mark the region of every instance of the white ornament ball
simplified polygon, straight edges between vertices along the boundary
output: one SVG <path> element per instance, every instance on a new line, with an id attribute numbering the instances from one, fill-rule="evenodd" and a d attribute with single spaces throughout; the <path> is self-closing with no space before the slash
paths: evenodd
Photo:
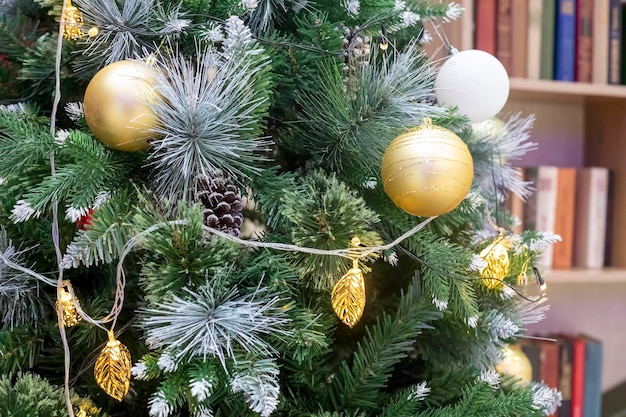
<path id="1" fill-rule="evenodd" d="M 504 106 L 509 96 L 509 79 L 505 69 L 498 59 L 486 52 L 479 50 L 466 50 L 452 54 L 441 67 L 436 78 L 435 93 L 439 104 L 448 107 L 457 107 L 460 113 L 466 114 L 473 123 L 489 119 L 497 115 Z"/>

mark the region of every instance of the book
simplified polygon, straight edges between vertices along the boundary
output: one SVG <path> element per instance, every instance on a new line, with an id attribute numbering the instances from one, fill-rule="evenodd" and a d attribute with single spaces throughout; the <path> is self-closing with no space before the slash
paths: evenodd
<path id="1" fill-rule="evenodd" d="M 609 5 L 609 26 L 608 43 L 609 47 L 608 56 L 608 84 L 621 84 L 621 63 L 622 21 L 621 0 L 610 0 Z"/>
<path id="2" fill-rule="evenodd" d="M 572 267 L 573 261 L 574 233 L 575 218 L 576 198 L 576 168 L 557 168 L 556 201 L 554 225 L 554 232 L 562 237 L 560 242 L 556 242 L 553 246 L 553 252 L 552 267 L 556 269 L 567 269 Z"/>
<path id="3" fill-rule="evenodd" d="M 556 6 L 556 0 L 543 0 L 542 9 L 541 38 L 541 55 L 540 78 L 547 80 L 552 80 L 554 76 L 554 59 Z"/>
<path id="4" fill-rule="evenodd" d="M 576 39 L 576 4 L 575 0 L 556 0 L 557 5 L 555 23 L 555 49 L 554 54 L 555 58 L 554 65 L 554 79 L 561 81 L 575 81 L 576 53 L 575 41 Z"/>
<path id="5" fill-rule="evenodd" d="M 626 210 L 623 209 L 626 207 L 626 172 L 614 171 L 610 171 L 608 204 L 609 204 L 607 219 L 607 257 L 610 266 L 621 268 L 626 268 Z"/>
<path id="6" fill-rule="evenodd" d="M 512 0 L 498 0 L 496 20 L 496 56 L 506 70 L 507 74 L 511 74 L 512 66 L 512 38 L 511 34 L 512 26 L 512 17 L 511 12 L 512 4 Z"/>
<path id="7" fill-rule="evenodd" d="M 554 233 L 556 217 L 556 215 L 558 168 L 549 166 L 525 168 L 525 179 L 534 185 L 535 191 L 527 201 L 524 210 L 524 228 L 533 230 Z M 546 269 L 552 268 L 553 252 L 553 245 L 548 245 L 539 260 L 537 266 Z"/>
<path id="8" fill-rule="evenodd" d="M 513 218 L 513 223 L 510 228 L 511 232 L 515 234 L 521 234 L 524 229 L 524 207 L 525 203 L 517 194 L 511 193 L 507 198 L 505 207 Z"/>
<path id="9" fill-rule="evenodd" d="M 492 55 L 496 56 L 496 22 L 497 4 L 498 0 L 476 0 L 475 13 L 475 48 L 489 53 Z"/>
<path id="10" fill-rule="evenodd" d="M 609 26 L 609 0 L 593 0 L 592 38 L 592 83 L 608 84 L 608 70 L 609 32 L 607 29 Z"/>
<path id="11" fill-rule="evenodd" d="M 541 382 L 551 388 L 559 388 L 560 364 L 560 348 L 557 342 L 546 340 L 537 340 L 537 342 L 540 346 L 540 366 L 539 377 Z M 554 417 L 558 415 L 558 410 L 549 416 Z"/>
<path id="12" fill-rule="evenodd" d="M 585 359 L 586 343 L 581 337 L 572 337 L 572 380 L 571 403 L 571 417 L 583 417 L 584 390 L 585 386 Z"/>
<path id="13" fill-rule="evenodd" d="M 526 77 L 530 79 L 539 79 L 541 72 L 542 29 L 542 12 L 544 0 L 528 0 L 528 10 L 527 15 L 528 21 L 526 51 Z"/>
<path id="14" fill-rule="evenodd" d="M 522 350 L 527 357 L 531 365 L 532 371 L 532 381 L 540 382 L 540 366 L 541 350 L 541 346 L 532 339 L 523 339 L 518 342 L 520 345 Z"/>
<path id="15" fill-rule="evenodd" d="M 602 409 L 602 373 L 603 351 L 603 345 L 601 341 L 585 334 L 579 336 L 585 343 L 585 373 L 584 384 L 583 411 L 582 415 L 585 417 L 600 417 Z"/>
<path id="16" fill-rule="evenodd" d="M 513 77 L 526 78 L 527 72 L 527 54 L 528 28 L 528 7 L 527 0 L 512 0 L 511 7 L 511 72 L 508 74 Z"/>
<path id="17" fill-rule="evenodd" d="M 572 417 L 572 387 L 573 367 L 573 343 L 571 339 L 562 335 L 558 335 L 559 355 L 559 390 L 562 396 L 561 406 L 558 411 L 558 417 Z"/>
<path id="18" fill-rule="evenodd" d="M 577 0 L 576 27 L 576 63 L 575 80 L 579 82 L 591 82 L 592 78 L 592 51 L 593 45 L 592 36 L 593 14 L 593 0 Z"/>
<path id="19" fill-rule="evenodd" d="M 589 167 L 578 170 L 574 238 L 574 266 L 590 269 L 598 269 L 604 267 L 608 199 L 609 169 L 602 167 Z"/>

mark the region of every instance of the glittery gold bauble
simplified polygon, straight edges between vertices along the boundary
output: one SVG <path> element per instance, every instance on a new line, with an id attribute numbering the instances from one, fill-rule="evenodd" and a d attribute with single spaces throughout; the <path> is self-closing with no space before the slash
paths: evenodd
<path id="1" fill-rule="evenodd" d="M 393 140 L 387 148 L 382 159 L 381 170 L 384 190 L 396 205 L 412 215 L 423 216 L 432 216 L 444 214 L 454 209 L 466 196 L 470 189 L 473 178 L 473 160 L 466 145 L 459 137 L 449 130 L 438 126 L 433 126 L 430 119 L 425 119 L 424 125 L 402 134 Z"/>
<path id="2" fill-rule="evenodd" d="M 96 381 L 101 388 L 109 395 L 120 402 L 128 392 L 130 384 L 131 371 L 132 363 L 130 354 L 127 348 L 117 340 L 116 340 L 112 331 L 109 331 L 109 340 L 97 359 L 94 368 L 94 373 Z"/>
<path id="3" fill-rule="evenodd" d="M 80 315 L 78 313 L 75 305 L 78 304 L 78 299 L 76 299 L 64 288 L 62 288 L 59 294 L 57 301 L 57 309 L 59 305 L 61 306 L 63 323 L 65 327 L 71 327 L 75 326 L 80 323 L 81 319 Z"/>
<path id="4" fill-rule="evenodd" d="M 155 135 L 150 130 L 158 125 L 158 119 L 149 106 L 157 102 L 158 96 L 154 90 L 154 68 L 141 62 L 130 60 L 122 60 L 106 66 L 97 73 L 90 82 L 85 92 L 84 101 L 84 112 L 87 123 L 94 135 L 104 144 L 114 149 L 131 152 L 148 149 L 148 140 L 156 139 Z"/>
<path id="5" fill-rule="evenodd" d="M 489 245 L 480 252 L 479 256 L 485 260 L 486 264 L 479 272 L 483 282 L 488 288 L 495 288 L 501 285 L 503 279 L 509 274 L 510 262 L 506 242 L 503 238 L 499 238 Z"/>
<path id="6" fill-rule="evenodd" d="M 522 384 L 527 383 L 532 381 L 532 366 L 527 356 L 518 345 L 512 345 L 504 347 L 503 351 L 503 358 L 496 366 L 496 370 L 501 374 L 515 377 L 521 380 Z"/>
<path id="7" fill-rule="evenodd" d="M 357 265 L 348 271 L 334 286 L 331 297 L 331 302 L 336 315 L 347 325 L 351 328 L 358 323 L 363 313 L 366 301 L 364 279 L 362 271 Z"/>

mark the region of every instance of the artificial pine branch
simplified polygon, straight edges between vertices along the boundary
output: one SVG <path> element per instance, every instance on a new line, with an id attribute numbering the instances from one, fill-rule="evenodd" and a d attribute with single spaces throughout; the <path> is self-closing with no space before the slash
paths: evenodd
<path id="1" fill-rule="evenodd" d="M 340 410 L 374 410 L 381 406 L 380 400 L 384 399 L 383 390 L 395 366 L 413 350 L 412 341 L 426 328 L 428 323 L 439 318 L 441 314 L 435 310 L 431 304 L 423 302 L 419 283 L 414 279 L 406 291 L 402 296 L 395 317 L 385 314 L 372 326 L 367 328 L 367 337 L 360 343 L 353 355 L 351 365 L 344 361 L 332 381 L 329 388 L 329 398 L 334 408 Z"/>
<path id="2" fill-rule="evenodd" d="M 425 61 L 425 56 L 417 51 L 413 45 L 405 51 L 381 56 L 374 49 L 371 57 L 362 68 L 357 69 L 355 86 L 345 85 L 344 75 L 337 63 L 326 60 L 319 67 L 320 75 L 317 80 L 315 88 L 309 90 L 301 99 L 303 109 L 301 134 L 307 141 L 305 147 L 310 156 L 320 164 L 332 171 L 340 173 L 342 179 L 348 179 L 359 186 L 370 178 L 379 176 L 378 167 L 384 152 L 390 142 L 405 129 L 420 125 L 425 117 L 434 118 L 444 114 L 445 110 L 431 105 L 428 101 L 434 80 L 434 71 Z"/>
<path id="3" fill-rule="evenodd" d="M 286 192 L 282 200 L 284 205 L 282 213 L 290 222 L 291 239 L 296 245 L 326 250 L 343 249 L 349 248 L 351 239 L 357 237 L 365 246 L 375 246 L 381 244 L 381 239 L 373 229 L 379 221 L 379 217 L 367 207 L 364 201 L 344 183 L 338 180 L 334 174 L 326 174 L 321 171 L 316 171 L 302 179 L 302 191 L 297 190 Z M 301 275 L 311 287 L 319 289 L 329 289 L 351 266 L 350 261 L 339 257 L 296 253 L 291 255 Z M 366 261 L 376 259 L 371 255 L 368 259 L 361 259 L 362 270 L 369 271 Z"/>
<path id="4" fill-rule="evenodd" d="M 104 263 L 111 263 L 122 253 L 128 241 L 134 236 L 135 230 L 132 225 L 132 217 L 133 213 L 132 206 L 136 198 L 135 194 L 127 190 L 120 190 L 110 197 L 107 202 L 94 213 L 91 226 L 84 230 L 79 230 L 73 240 L 67 247 L 62 263 L 63 269 L 75 268 L 82 264 L 87 267 Z"/>
<path id="5" fill-rule="evenodd" d="M 27 108 L 16 109 L 5 106 L 0 106 L 0 158 L 3 162 L 0 166 L 0 177 L 6 178 L 26 171 L 34 166 L 46 165 L 49 154 L 54 146 L 53 138 L 41 119 L 36 116 L 33 109 Z"/>
<path id="6" fill-rule="evenodd" d="M 3 259 L 0 259 L 0 309 L 3 313 L 1 328 L 12 330 L 15 326 L 26 325 L 31 325 L 36 326 L 39 320 L 44 314 L 43 305 L 40 295 L 40 283 L 28 274 L 20 271 L 14 270 L 5 263 Z M 23 252 L 17 250 L 7 238 L 6 230 L 0 225 L 0 255 L 8 261 L 23 267 Z"/>
<path id="7" fill-rule="evenodd" d="M 149 158 L 156 184 L 156 192 L 160 197 L 175 201 L 181 199 L 192 202 L 197 190 L 199 177 L 212 177 L 223 173 L 240 182 L 249 176 L 258 174 L 266 158 L 260 153 L 268 148 L 270 141 L 261 137 L 262 118 L 267 114 L 269 74 L 264 70 L 268 62 L 258 48 L 233 54 L 229 59 L 210 50 L 198 50 L 196 59 L 187 58 L 178 54 L 168 59 L 163 71 L 157 73 L 155 89 L 164 98 L 155 105 L 154 110 L 162 124 L 154 130 L 162 139 L 155 142 Z M 231 49 L 236 53 L 237 42 L 248 44 L 246 39 L 237 39 Z"/>

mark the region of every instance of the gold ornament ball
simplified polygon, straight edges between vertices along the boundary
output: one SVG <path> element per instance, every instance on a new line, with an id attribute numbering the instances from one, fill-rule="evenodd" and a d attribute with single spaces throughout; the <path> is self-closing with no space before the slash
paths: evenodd
<path id="1" fill-rule="evenodd" d="M 393 140 L 386 150 L 382 159 L 381 170 L 384 190 L 396 205 L 412 215 L 421 216 L 434 216 L 444 214 L 454 209 L 466 196 L 470 189 L 473 178 L 473 159 L 465 143 L 455 134 L 447 129 L 434 125 L 427 119 L 424 125 L 402 134 Z"/>
<path id="2" fill-rule="evenodd" d="M 114 149 L 129 152 L 148 149 L 148 141 L 158 138 L 149 130 L 158 126 L 158 119 L 149 106 L 158 100 L 159 96 L 153 89 L 155 76 L 153 67 L 138 61 L 130 60 L 122 60 L 109 65 L 101 69 L 90 82 L 85 92 L 84 99 L 84 111 L 87 124 L 95 136 L 104 144 Z"/>
<path id="3" fill-rule="evenodd" d="M 515 377 L 521 380 L 521 384 L 532 382 L 532 366 L 529 359 L 523 351 L 520 346 L 516 345 L 505 346 L 503 350 L 503 358 L 496 366 L 496 371 L 502 374 Z"/>

